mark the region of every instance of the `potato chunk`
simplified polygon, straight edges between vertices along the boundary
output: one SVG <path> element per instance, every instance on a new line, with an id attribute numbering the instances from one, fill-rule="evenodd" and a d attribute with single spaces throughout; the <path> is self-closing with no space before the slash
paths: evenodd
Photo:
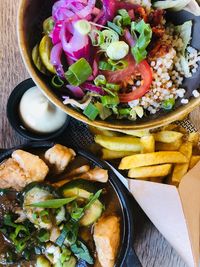
<path id="1" fill-rule="evenodd" d="M 117 254 L 118 249 L 120 240 L 120 222 L 118 217 L 116 216 L 109 216 L 107 217 L 103 217 L 95 224 L 94 229 L 94 239 L 98 257 L 100 263 L 102 267 L 113 267 L 115 263 L 115 259 Z"/>

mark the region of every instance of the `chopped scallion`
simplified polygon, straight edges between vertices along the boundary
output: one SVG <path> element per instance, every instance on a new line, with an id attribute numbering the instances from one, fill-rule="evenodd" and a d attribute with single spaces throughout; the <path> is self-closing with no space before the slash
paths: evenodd
<path id="1" fill-rule="evenodd" d="M 55 75 L 54 75 L 51 81 L 51 84 L 56 88 L 61 88 L 64 84 L 64 82 L 59 76 Z"/>
<path id="2" fill-rule="evenodd" d="M 139 37 L 138 37 L 135 45 L 131 50 L 134 57 L 137 63 L 139 63 L 144 59 L 146 58 L 147 54 L 147 53 L 146 49 L 150 42 L 152 37 L 152 30 L 150 25 L 144 22 L 144 20 L 142 20 L 138 22 L 132 22 L 131 25 L 131 30 L 132 34 L 136 34 L 134 33 L 137 32 L 139 33 Z"/>
<path id="3" fill-rule="evenodd" d="M 89 35 L 92 42 L 92 45 L 95 46 L 101 46 L 104 42 L 104 36 L 102 32 L 98 30 L 95 30 L 95 29 L 91 31 Z"/>
<path id="4" fill-rule="evenodd" d="M 113 23 L 120 27 L 122 27 L 122 25 L 123 21 L 122 16 L 118 15 L 113 19 Z"/>
<path id="5" fill-rule="evenodd" d="M 120 9 L 119 11 L 118 9 L 118 14 L 121 15 L 123 24 L 123 26 L 126 26 L 131 25 L 131 19 L 128 13 L 125 9 Z"/>
<path id="6" fill-rule="evenodd" d="M 106 50 L 110 44 L 116 41 L 119 41 L 119 36 L 116 31 L 115 31 L 111 29 L 107 30 L 108 29 L 104 30 L 101 32 L 103 36 L 103 42 L 100 46 L 101 49 Z"/>
<path id="7" fill-rule="evenodd" d="M 131 108 L 122 108 L 118 110 L 120 115 L 129 115 L 131 111 Z"/>
<path id="8" fill-rule="evenodd" d="M 71 85 L 78 86 L 86 81 L 92 73 L 92 69 L 90 65 L 85 58 L 81 58 L 69 67 L 67 73 L 66 71 L 65 76 L 68 81 Z"/>
<path id="9" fill-rule="evenodd" d="M 172 109 L 174 107 L 175 103 L 175 99 L 173 98 L 171 98 L 166 100 L 162 103 L 162 107 L 164 110 L 168 110 L 167 111 Z"/>
<path id="10" fill-rule="evenodd" d="M 119 104 L 119 97 L 117 95 L 113 96 L 109 95 L 105 95 L 107 96 L 103 96 L 101 97 L 101 101 L 103 105 L 103 106 L 110 107 L 115 106 Z"/>
<path id="11" fill-rule="evenodd" d="M 125 60 L 113 61 L 115 60 L 109 59 L 108 58 L 108 63 L 113 66 L 118 70 L 120 70 L 124 69 L 128 66 L 128 62 Z"/>
<path id="12" fill-rule="evenodd" d="M 87 20 L 83 19 L 82 20 L 78 20 L 74 25 L 75 29 L 82 35 L 86 35 L 90 32 L 92 28 L 91 25 Z"/>
<path id="13" fill-rule="evenodd" d="M 107 23 L 108 27 L 115 31 L 116 32 L 120 35 L 123 35 L 123 29 L 115 24 L 109 21 Z"/>
<path id="14" fill-rule="evenodd" d="M 57 239 L 56 241 L 56 245 L 59 245 L 57 246 L 62 247 L 63 244 L 66 238 L 68 231 L 67 227 L 65 224 L 60 235 Z"/>
<path id="15" fill-rule="evenodd" d="M 99 61 L 99 69 L 102 70 L 108 70 L 112 71 L 116 70 L 116 68 L 107 62 L 103 61 Z"/>
<path id="16" fill-rule="evenodd" d="M 117 95 L 108 88 L 104 87 L 103 86 L 103 90 L 106 92 L 110 95 L 114 97 Z"/>
<path id="17" fill-rule="evenodd" d="M 83 113 L 85 115 L 91 120 L 95 120 L 99 113 L 99 111 L 96 107 L 96 106 L 91 103 L 85 108 L 85 109 Z"/>
<path id="18" fill-rule="evenodd" d="M 120 85 L 112 83 L 107 83 L 106 86 L 107 89 L 110 89 L 115 91 L 119 91 L 120 87 Z"/>
<path id="19" fill-rule="evenodd" d="M 104 75 L 99 75 L 95 78 L 94 83 L 97 87 L 98 86 L 105 85 L 106 83 L 106 79 Z"/>
<path id="20" fill-rule="evenodd" d="M 30 206 L 35 207 L 54 209 L 59 208 L 75 200 L 76 198 L 77 197 L 73 197 L 69 198 L 57 199 L 52 199 L 36 203 L 30 204 Z"/>

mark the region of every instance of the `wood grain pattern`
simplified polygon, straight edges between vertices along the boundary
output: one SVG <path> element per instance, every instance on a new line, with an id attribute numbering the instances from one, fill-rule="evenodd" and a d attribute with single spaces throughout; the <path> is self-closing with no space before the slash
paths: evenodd
<path id="1" fill-rule="evenodd" d="M 15 86 L 29 76 L 23 64 L 17 44 L 16 25 L 16 17 L 19 0 L 0 0 L 0 12 L 1 10 L 0 22 L 1 27 L 0 38 L 0 114 L 1 118 L 0 123 L 0 148 L 6 148 L 11 147 L 26 141 L 16 134 L 11 128 L 6 117 L 6 107 L 7 99 L 10 93 Z M 168 243 L 156 229 L 139 208 L 135 206 L 135 241 L 134 243 L 136 251 L 144 267 L 186 267 L 184 263 Z M 199 107 L 190 116 L 192 121 L 199 130 L 200 128 Z"/>

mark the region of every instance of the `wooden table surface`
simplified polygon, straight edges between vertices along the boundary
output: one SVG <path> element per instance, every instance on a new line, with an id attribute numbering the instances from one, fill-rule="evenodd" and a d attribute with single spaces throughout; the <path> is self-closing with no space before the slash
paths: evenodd
<path id="1" fill-rule="evenodd" d="M 6 105 L 8 97 L 13 88 L 20 82 L 29 77 L 22 61 L 17 42 L 16 25 L 16 17 L 19 0 L 0 0 L 0 9 L 1 13 L 0 20 L 1 29 L 0 34 L 0 114 L 1 118 L 0 123 L 0 148 L 8 148 L 24 142 L 25 141 L 14 132 L 10 126 L 6 117 Z M 141 261 L 143 266 L 152 267 L 184 267 L 186 266 L 177 254 L 176 252 L 139 209 L 140 208 L 136 208 L 135 247 L 137 253 Z M 199 108 L 190 115 L 191 120 L 198 129 L 200 129 L 200 125 Z"/>

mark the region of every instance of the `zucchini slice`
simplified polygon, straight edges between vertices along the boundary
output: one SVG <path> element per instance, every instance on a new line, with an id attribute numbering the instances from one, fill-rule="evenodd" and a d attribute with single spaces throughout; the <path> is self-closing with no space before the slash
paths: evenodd
<path id="1" fill-rule="evenodd" d="M 90 208 L 86 210 L 84 215 L 80 221 L 80 224 L 83 226 L 89 226 L 96 222 L 101 216 L 104 208 L 103 204 L 98 200 L 96 200 L 90 207 Z"/>
<path id="2" fill-rule="evenodd" d="M 43 201 L 50 199 L 53 199 L 55 195 L 52 187 L 48 185 L 41 183 L 32 183 L 25 187 L 25 188 L 23 192 L 23 209 L 25 213 L 27 218 L 37 227 L 40 228 L 51 229 L 52 225 L 50 218 L 48 218 L 48 214 L 44 213 L 45 208 L 38 208 L 30 206 L 31 204 Z M 45 219 L 44 221 L 44 217 L 45 215 Z"/>
<path id="3" fill-rule="evenodd" d="M 76 196 L 81 198 L 88 199 L 89 198 L 91 194 L 95 193 L 97 191 L 94 185 L 90 182 L 86 180 L 80 179 L 76 179 L 78 180 L 74 180 L 68 183 L 67 183 L 61 187 L 60 187 L 59 191 L 61 195 L 62 194 L 63 197 L 71 197 Z"/>
<path id="4" fill-rule="evenodd" d="M 87 181 L 82 179 L 78 179 L 70 182 L 62 186 L 59 191 L 65 197 L 70 197 L 77 196 L 77 200 L 81 199 L 86 200 L 88 200 L 92 194 L 95 194 L 97 190 L 92 182 Z M 97 200 L 86 210 L 84 215 L 80 221 L 81 226 L 89 226 L 96 222 L 101 215 L 103 211 L 104 207 L 102 203 L 98 200 Z"/>

